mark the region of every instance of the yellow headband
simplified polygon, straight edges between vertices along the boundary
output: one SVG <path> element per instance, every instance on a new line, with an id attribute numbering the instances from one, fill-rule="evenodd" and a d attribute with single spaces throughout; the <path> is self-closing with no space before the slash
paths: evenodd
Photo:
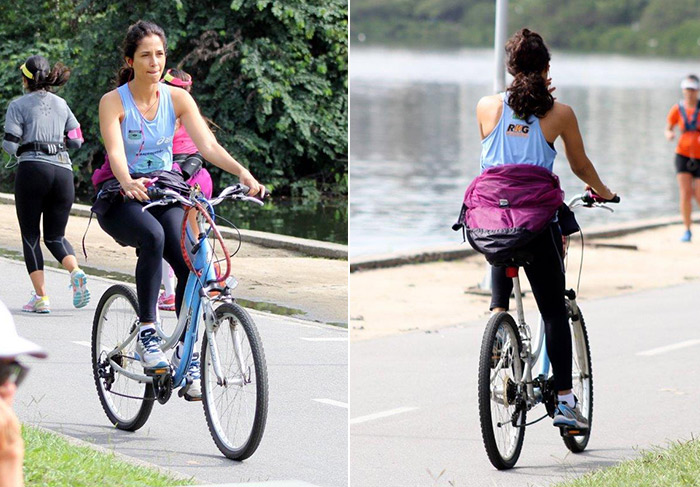
<path id="1" fill-rule="evenodd" d="M 20 69 L 27 78 L 32 79 L 35 77 L 33 75 L 26 66 L 25 64 L 22 64 L 20 68 Z"/>

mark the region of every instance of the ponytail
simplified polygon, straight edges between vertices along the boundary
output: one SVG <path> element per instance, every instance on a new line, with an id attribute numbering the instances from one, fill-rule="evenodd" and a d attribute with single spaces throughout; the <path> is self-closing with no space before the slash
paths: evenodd
<path id="1" fill-rule="evenodd" d="M 507 90 L 508 96 L 508 104 L 518 116 L 527 121 L 532 114 L 541 119 L 554 106 L 554 99 L 549 91 L 543 72 L 549 68 L 550 54 L 540 35 L 527 29 L 521 29 L 510 38 L 506 45 L 506 51 L 508 58 L 507 64 L 508 72 L 515 78 Z"/>
<path id="2" fill-rule="evenodd" d="M 127 83 L 132 79 L 134 75 L 134 71 L 133 67 L 129 66 L 125 66 L 120 69 L 118 73 L 115 81 L 117 87 Z"/>
<path id="3" fill-rule="evenodd" d="M 63 86 L 70 79 L 71 69 L 59 62 L 54 65 L 53 69 L 50 69 L 48 61 L 42 56 L 36 55 L 29 58 L 22 66 L 23 76 L 27 83 L 27 87 L 30 92 L 40 90 L 52 91 L 51 88 Z"/>

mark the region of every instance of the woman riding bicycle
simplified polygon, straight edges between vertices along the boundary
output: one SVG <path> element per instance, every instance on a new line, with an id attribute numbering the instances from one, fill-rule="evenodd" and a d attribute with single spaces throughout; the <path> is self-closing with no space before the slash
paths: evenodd
<path id="1" fill-rule="evenodd" d="M 102 183 L 93 209 L 102 228 L 117 241 L 139 249 L 136 271 L 136 280 L 140 325 L 136 349 L 144 369 L 148 371 L 168 366 L 168 361 L 160 346 L 160 341 L 154 324 L 157 318 L 156 308 L 161 279 L 161 259 L 165 258 L 172 267 L 178 279 L 175 304 L 179 312 L 189 271 L 181 252 L 180 231 L 184 210 L 179 204 L 153 207 L 142 213 L 142 208 L 148 200 L 147 187 L 158 180 L 158 185 L 183 192 L 190 192 L 180 173 L 172 171 L 173 136 L 177 118 L 184 125 L 202 155 L 213 164 L 239 177 L 241 182 L 250 188 L 250 195 L 264 194 L 265 188 L 219 145 L 203 119 L 191 95 L 184 90 L 171 88 L 160 82 L 166 62 L 167 42 L 163 30 L 154 23 L 139 21 L 128 28 L 123 51 L 126 66 L 119 71 L 118 88 L 103 95 L 99 107 L 100 128 L 114 178 Z M 188 376 L 193 381 L 185 396 L 189 399 L 200 399 L 199 362 L 193 359 Z M 178 349 L 184 347 L 181 340 Z"/>
<path id="2" fill-rule="evenodd" d="M 586 155 L 576 117 L 571 107 L 554 101 L 548 79 L 550 55 L 541 35 L 523 28 L 512 36 L 506 44 L 507 67 L 514 80 L 505 93 L 483 97 L 477 104 L 477 117 L 482 141 L 481 170 L 500 165 L 525 164 L 543 167 L 551 172 L 556 154 L 553 143 L 558 137 L 562 139 L 570 166 L 574 174 L 604 199 L 612 199 L 615 195 L 601 181 L 593 165 Z M 558 223 L 553 221 L 524 248 L 533 258 L 524 267 L 545 326 L 547 351 L 552 364 L 554 385 L 558 398 L 553 424 L 558 427 L 587 427 L 587 419 L 582 415 L 572 391 L 572 357 L 571 338 L 564 295 L 565 287 L 562 236 Z M 492 267 L 492 298 L 490 309 L 494 312 L 507 311 L 513 286 L 512 279 L 505 276 L 505 267 Z"/>

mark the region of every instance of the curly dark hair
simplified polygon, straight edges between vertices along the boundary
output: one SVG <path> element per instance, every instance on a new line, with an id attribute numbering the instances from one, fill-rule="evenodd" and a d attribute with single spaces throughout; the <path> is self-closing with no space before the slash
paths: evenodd
<path id="1" fill-rule="evenodd" d="M 508 96 L 508 104 L 518 116 L 527 121 L 532 114 L 541 119 L 554 105 L 554 99 L 547 87 L 546 80 L 541 73 L 547 70 L 551 58 L 548 49 L 540 35 L 524 27 L 512 36 L 506 44 L 507 65 L 508 72 L 515 78 L 507 90 Z"/>
<path id="2" fill-rule="evenodd" d="M 47 59 L 40 55 L 35 55 L 30 57 L 25 61 L 24 66 L 31 73 L 32 78 L 27 77 L 25 73 L 21 73 L 27 84 L 27 89 L 31 92 L 41 90 L 52 91 L 51 87 L 58 87 L 66 84 L 70 77 L 71 70 L 61 63 L 57 63 L 51 69 Z"/>

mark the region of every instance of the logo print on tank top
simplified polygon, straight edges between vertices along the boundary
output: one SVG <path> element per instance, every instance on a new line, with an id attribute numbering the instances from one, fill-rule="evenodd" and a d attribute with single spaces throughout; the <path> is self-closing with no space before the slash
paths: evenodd
<path id="1" fill-rule="evenodd" d="M 529 129 L 530 129 L 529 125 L 515 124 L 509 124 L 506 131 L 506 134 L 512 136 L 525 137 L 529 137 Z"/>

